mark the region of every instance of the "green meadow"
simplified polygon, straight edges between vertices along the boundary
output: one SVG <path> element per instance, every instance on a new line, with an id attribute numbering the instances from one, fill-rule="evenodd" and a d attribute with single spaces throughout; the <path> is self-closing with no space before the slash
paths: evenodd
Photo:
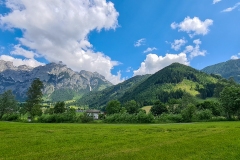
<path id="1" fill-rule="evenodd" d="M 40 159 L 79 159 L 83 160 L 88 159 L 103 159 L 116 160 L 135 159 L 139 160 L 162 159 L 166 160 L 173 159 L 175 160 L 180 159 L 216 159 L 223 160 L 240 159 L 240 122 L 220 122 L 173 124 L 100 124 L 52 124 L 30 123 L 4 122 L 0 122 L 0 159 L 16 159 L 20 160 L 33 159 L 39 160 Z"/>

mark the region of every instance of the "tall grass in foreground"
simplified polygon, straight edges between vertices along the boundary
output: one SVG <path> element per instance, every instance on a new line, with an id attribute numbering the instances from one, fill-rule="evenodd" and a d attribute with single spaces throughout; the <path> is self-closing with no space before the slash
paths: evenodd
<path id="1" fill-rule="evenodd" d="M 149 159 L 207 159 L 240 159 L 240 122 L 218 122 L 200 123 L 178 124 L 167 124 L 163 125 L 155 124 L 146 125 L 102 124 L 44 124 L 0 122 L 0 159 L 68 159 L 114 159 Z"/>

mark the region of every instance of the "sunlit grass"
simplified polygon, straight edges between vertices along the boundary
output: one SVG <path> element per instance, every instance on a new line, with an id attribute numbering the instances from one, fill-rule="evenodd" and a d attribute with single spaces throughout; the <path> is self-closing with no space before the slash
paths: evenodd
<path id="1" fill-rule="evenodd" d="M 176 86 L 174 88 L 175 90 L 180 89 L 184 90 L 189 93 L 193 96 L 195 96 L 199 94 L 199 92 L 195 90 L 196 86 L 197 83 L 191 81 L 186 79 L 185 79 L 180 83 L 176 84 Z"/>
<path id="2" fill-rule="evenodd" d="M 141 109 L 145 110 L 147 114 L 149 113 L 151 108 L 153 107 L 151 106 L 145 106 L 141 108 Z"/>
<path id="3" fill-rule="evenodd" d="M 156 124 L 144 125 L 126 125 L 90 124 L 46 124 L 16 123 L 0 122 L 0 159 L 87 159 L 134 159 L 181 159 L 239 159 L 240 155 L 240 127 L 239 122 L 219 122 L 203 123 L 181 124 L 172 124 L 160 125 Z"/>

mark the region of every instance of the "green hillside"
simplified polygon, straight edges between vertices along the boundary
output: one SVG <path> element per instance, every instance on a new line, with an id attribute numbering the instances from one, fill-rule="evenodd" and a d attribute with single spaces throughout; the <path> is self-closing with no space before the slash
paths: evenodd
<path id="1" fill-rule="evenodd" d="M 177 63 L 173 63 L 154 74 L 148 78 L 148 79 L 132 90 L 128 90 L 120 100 L 123 101 L 127 101 L 133 99 L 137 101 L 143 105 L 150 105 L 154 103 L 154 101 L 159 100 L 166 103 L 169 99 L 173 98 L 177 99 L 182 98 L 183 94 L 187 93 L 193 96 L 201 97 L 202 90 L 205 90 L 206 86 L 211 84 L 213 85 L 217 83 L 218 79 L 207 74 L 197 70 L 191 67 L 187 66 Z M 203 98 L 205 98 L 213 95 L 210 95 Z"/>
<path id="2" fill-rule="evenodd" d="M 78 101 L 78 105 L 89 105 L 89 107 L 97 107 L 106 105 L 107 102 L 114 99 L 119 99 L 124 95 L 126 91 L 131 89 L 135 87 L 140 83 L 148 78 L 151 75 L 144 75 L 142 76 L 136 76 L 121 83 L 107 88 L 101 91 L 93 91 L 86 94 Z"/>
<path id="3" fill-rule="evenodd" d="M 238 60 L 230 60 L 226 62 L 224 62 L 209 66 L 201 70 L 204 72 L 210 74 L 216 74 L 220 75 L 224 78 L 229 79 L 227 78 L 233 77 L 236 82 L 240 83 L 240 59 L 236 59 Z"/>
<path id="4" fill-rule="evenodd" d="M 194 98 L 199 101 L 202 99 L 210 98 L 214 96 L 219 96 L 219 94 L 227 83 L 229 83 L 228 81 L 218 76 L 214 75 L 209 75 L 203 72 L 182 64 L 177 63 L 173 63 L 152 75 L 136 76 L 124 82 L 114 86 L 105 89 L 105 90 L 98 92 L 91 92 L 83 96 L 78 102 L 79 105 L 87 105 L 91 108 L 92 107 L 99 107 L 104 106 L 111 100 L 116 99 L 123 103 L 131 100 L 135 100 L 140 106 L 145 106 L 152 105 L 155 101 L 159 100 L 165 103 L 172 99 L 179 99 L 186 95 L 190 96 Z"/>

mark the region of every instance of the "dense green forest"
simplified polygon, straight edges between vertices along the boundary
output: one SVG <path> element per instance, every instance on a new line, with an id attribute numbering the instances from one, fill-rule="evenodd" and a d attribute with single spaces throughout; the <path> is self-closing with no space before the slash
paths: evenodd
<path id="1" fill-rule="evenodd" d="M 141 106 L 152 105 L 155 101 L 159 100 L 164 103 L 165 103 L 171 99 L 177 99 L 182 98 L 184 94 L 188 94 L 198 99 L 205 99 L 211 97 L 219 97 L 219 94 L 226 84 L 231 83 L 217 75 L 209 75 L 205 73 L 184 65 L 177 63 L 173 63 L 173 64 L 163 69 L 152 75 L 142 76 L 137 76 L 117 85 L 108 88 L 102 91 L 96 92 L 91 92 L 82 97 L 78 102 L 79 105 L 89 105 L 90 108 L 99 107 L 104 107 L 108 101 L 116 99 L 123 103 L 131 100 L 135 100 Z"/>
<path id="2" fill-rule="evenodd" d="M 224 62 L 220 63 L 210 66 L 207 67 L 201 70 L 204 72 L 210 74 L 216 74 L 220 75 L 224 78 L 228 79 L 232 77 L 237 83 L 240 83 L 240 74 L 239 76 L 240 70 L 240 59 L 235 59 L 237 60 L 231 60 Z"/>
<path id="3" fill-rule="evenodd" d="M 64 101 L 65 101 L 73 99 L 74 95 L 76 94 L 73 90 L 69 89 L 60 89 L 56 90 L 52 93 L 50 97 L 53 102 Z"/>
<path id="4" fill-rule="evenodd" d="M 133 88 L 143 81 L 147 79 L 150 75 L 144 75 L 142 76 L 136 76 L 121 83 L 107 88 L 101 91 L 96 91 L 90 92 L 82 96 L 84 97 L 80 98 L 78 102 L 77 102 L 79 106 L 84 105 L 89 105 L 90 108 L 97 108 L 100 106 L 105 106 L 109 100 L 120 99 L 125 93 L 127 91 Z"/>

